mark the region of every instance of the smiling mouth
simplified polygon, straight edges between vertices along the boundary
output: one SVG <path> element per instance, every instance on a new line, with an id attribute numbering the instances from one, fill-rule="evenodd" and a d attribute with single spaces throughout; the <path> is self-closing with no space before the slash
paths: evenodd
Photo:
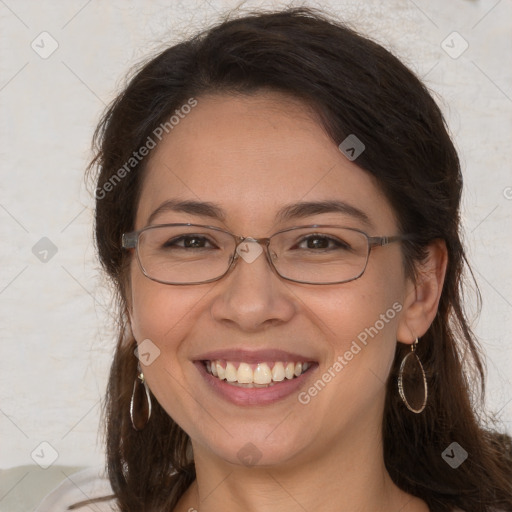
<path id="1" fill-rule="evenodd" d="M 224 380 L 230 385 L 249 388 L 258 387 L 264 388 L 273 386 L 287 380 L 291 380 L 299 377 L 312 367 L 316 363 L 307 361 L 303 362 L 263 362 L 252 364 L 244 362 L 236 362 L 221 360 L 202 361 L 207 373 L 220 380 Z"/>

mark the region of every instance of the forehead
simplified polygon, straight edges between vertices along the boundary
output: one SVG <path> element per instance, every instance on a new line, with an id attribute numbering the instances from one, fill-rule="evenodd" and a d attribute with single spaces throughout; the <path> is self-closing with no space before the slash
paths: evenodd
<path id="1" fill-rule="evenodd" d="M 260 92 L 252 95 L 211 95 L 198 97 L 196 106 L 173 127 L 151 154 L 146 168 L 137 212 L 136 229 L 144 227 L 153 211 L 164 202 L 173 199 L 216 203 L 225 211 L 224 227 L 231 229 L 244 229 L 250 226 L 253 233 L 268 233 L 269 229 L 280 228 L 277 213 L 285 205 L 303 201 L 339 200 L 361 210 L 382 229 L 393 229 L 395 225 L 392 209 L 373 178 L 344 156 L 322 127 L 315 113 L 304 103 L 279 93 Z"/>

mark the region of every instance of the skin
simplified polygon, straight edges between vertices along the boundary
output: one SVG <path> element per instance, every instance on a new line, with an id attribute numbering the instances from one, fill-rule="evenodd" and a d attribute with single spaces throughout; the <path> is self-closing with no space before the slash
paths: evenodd
<path id="1" fill-rule="evenodd" d="M 446 268 L 446 247 L 440 242 L 431 245 L 428 258 L 418 269 L 420 277 L 415 283 L 405 275 L 399 242 L 372 250 L 365 274 L 352 282 L 328 286 L 299 284 L 280 279 L 262 256 L 250 264 L 240 260 L 232 272 L 217 282 L 185 286 L 162 285 L 143 276 L 134 257 L 130 268 L 128 302 L 132 330 L 138 343 L 148 338 L 162 351 L 152 364 L 143 368 L 148 385 L 157 400 L 191 437 L 198 476 L 174 510 L 280 511 L 293 510 L 427 512 L 426 503 L 401 491 L 392 482 L 383 463 L 381 428 L 386 383 L 397 341 L 409 344 L 424 334 L 435 316 Z M 215 202 L 226 212 L 224 221 L 177 212 L 163 212 L 152 223 L 190 222 L 219 226 L 237 234 L 264 238 L 281 229 L 303 224 L 332 223 L 358 228 L 374 236 L 398 234 L 397 223 L 391 206 L 371 176 L 346 158 L 339 150 L 304 104 L 278 93 L 260 92 L 245 96 L 200 96 L 196 107 L 168 134 L 150 156 L 138 206 L 135 229 L 146 227 L 149 215 L 163 202 L 172 198 Z M 347 351 L 360 332 L 372 325 L 397 301 L 403 308 L 307 405 L 301 404 L 295 394 L 269 406 L 235 406 L 208 390 L 192 361 L 196 355 L 212 350 L 243 347 L 253 349 L 275 348 L 306 354 L 320 364 L 306 386 L 310 385 Z M 348 214 L 326 213 L 280 224 L 275 217 L 277 210 L 288 203 L 326 199 L 340 199 L 364 211 L 374 226 L 370 227 Z M 262 455 L 256 466 L 243 466 L 236 453 L 250 441 Z"/>

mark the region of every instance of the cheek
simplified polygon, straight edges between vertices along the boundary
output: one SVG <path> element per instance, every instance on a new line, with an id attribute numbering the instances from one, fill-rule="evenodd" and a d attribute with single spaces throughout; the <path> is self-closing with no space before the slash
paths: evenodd
<path id="1" fill-rule="evenodd" d="M 183 394 L 182 387 L 185 380 L 185 362 L 180 354 L 184 346 L 182 340 L 186 339 L 186 334 L 195 321 L 194 315 L 201 303 L 201 297 L 206 293 L 192 287 L 186 289 L 163 285 L 148 279 L 136 268 L 132 273 L 132 285 L 131 292 L 132 308 L 130 316 L 133 335 L 137 341 L 142 370 L 153 395 L 169 414 L 177 421 L 187 417 L 183 404 L 179 397 Z"/>
<path id="2" fill-rule="evenodd" d="M 396 334 L 403 305 L 404 282 L 401 270 L 390 267 L 388 272 L 372 272 L 371 268 L 359 279 L 313 297 L 309 304 L 320 320 L 317 324 L 324 325 L 323 331 L 329 347 L 329 354 L 326 363 L 319 376 L 323 381 L 336 382 L 333 386 L 329 386 L 339 402 L 343 402 L 339 397 L 343 396 L 343 400 L 353 400 L 356 396 L 363 401 L 366 392 L 368 398 L 382 391 L 389 374 L 396 347 Z"/>
<path id="3" fill-rule="evenodd" d="M 357 339 L 363 343 L 367 340 L 378 336 L 394 338 L 399 314 L 402 308 L 403 296 L 405 283 L 401 271 L 392 267 L 388 268 L 386 272 L 373 270 L 370 266 L 360 279 L 339 286 L 330 290 L 320 291 L 313 298 L 315 306 L 314 310 L 322 319 L 334 339 L 333 344 L 339 351 L 346 347 L 347 341 Z"/>
<path id="4" fill-rule="evenodd" d="M 131 273 L 131 305 L 130 319 L 133 334 L 138 343 L 148 338 L 160 345 L 167 336 L 165 335 L 178 326 L 180 319 L 186 320 L 186 316 L 193 308 L 192 296 L 186 290 L 161 284 L 146 278 L 135 264 L 132 264 Z"/>
<path id="5" fill-rule="evenodd" d="M 183 346 L 182 341 L 194 323 L 196 312 L 201 308 L 201 299 L 207 293 L 195 287 L 174 287 L 161 284 L 146 278 L 136 267 L 132 272 L 131 300 L 132 306 L 130 317 L 132 332 L 139 346 L 139 352 L 142 345 L 157 357 L 151 357 L 151 364 L 143 368 L 149 384 L 155 384 L 172 370 L 173 374 L 181 371 L 178 361 Z M 141 357 L 141 363 L 145 362 Z"/>
<path id="6" fill-rule="evenodd" d="M 369 364 L 371 358 L 376 362 L 383 358 L 388 359 L 392 355 L 396 342 L 396 335 L 398 320 L 402 306 L 399 293 L 391 293 L 389 289 L 383 290 L 377 290 L 373 293 L 359 293 L 348 290 L 340 290 L 338 294 L 333 294 L 326 307 L 326 297 L 319 299 L 318 308 L 315 309 L 326 327 L 325 333 L 329 342 L 331 355 L 333 361 L 342 357 L 349 363 L 356 359 L 365 364 Z"/>

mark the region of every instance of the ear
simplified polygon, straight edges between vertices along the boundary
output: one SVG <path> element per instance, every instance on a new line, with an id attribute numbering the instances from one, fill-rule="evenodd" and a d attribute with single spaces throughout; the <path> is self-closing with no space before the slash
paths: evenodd
<path id="1" fill-rule="evenodd" d="M 448 260 L 448 254 L 445 241 L 437 238 L 428 246 L 426 258 L 416 264 L 416 280 L 408 279 L 403 303 L 404 307 L 399 321 L 397 333 L 397 340 L 403 343 L 410 344 L 425 334 L 436 316 L 444 282 Z"/>
<path id="2" fill-rule="evenodd" d="M 125 307 L 125 313 L 128 318 L 131 327 L 133 324 L 133 301 L 132 294 L 131 277 L 128 270 L 121 284 L 122 290 L 122 296 L 124 301 Z"/>
<path id="3" fill-rule="evenodd" d="M 133 306 L 131 292 L 131 287 L 128 287 L 127 291 L 125 307 L 125 314 L 128 320 L 128 327 L 131 333 L 131 336 L 137 339 L 134 326 L 133 311 Z"/>

